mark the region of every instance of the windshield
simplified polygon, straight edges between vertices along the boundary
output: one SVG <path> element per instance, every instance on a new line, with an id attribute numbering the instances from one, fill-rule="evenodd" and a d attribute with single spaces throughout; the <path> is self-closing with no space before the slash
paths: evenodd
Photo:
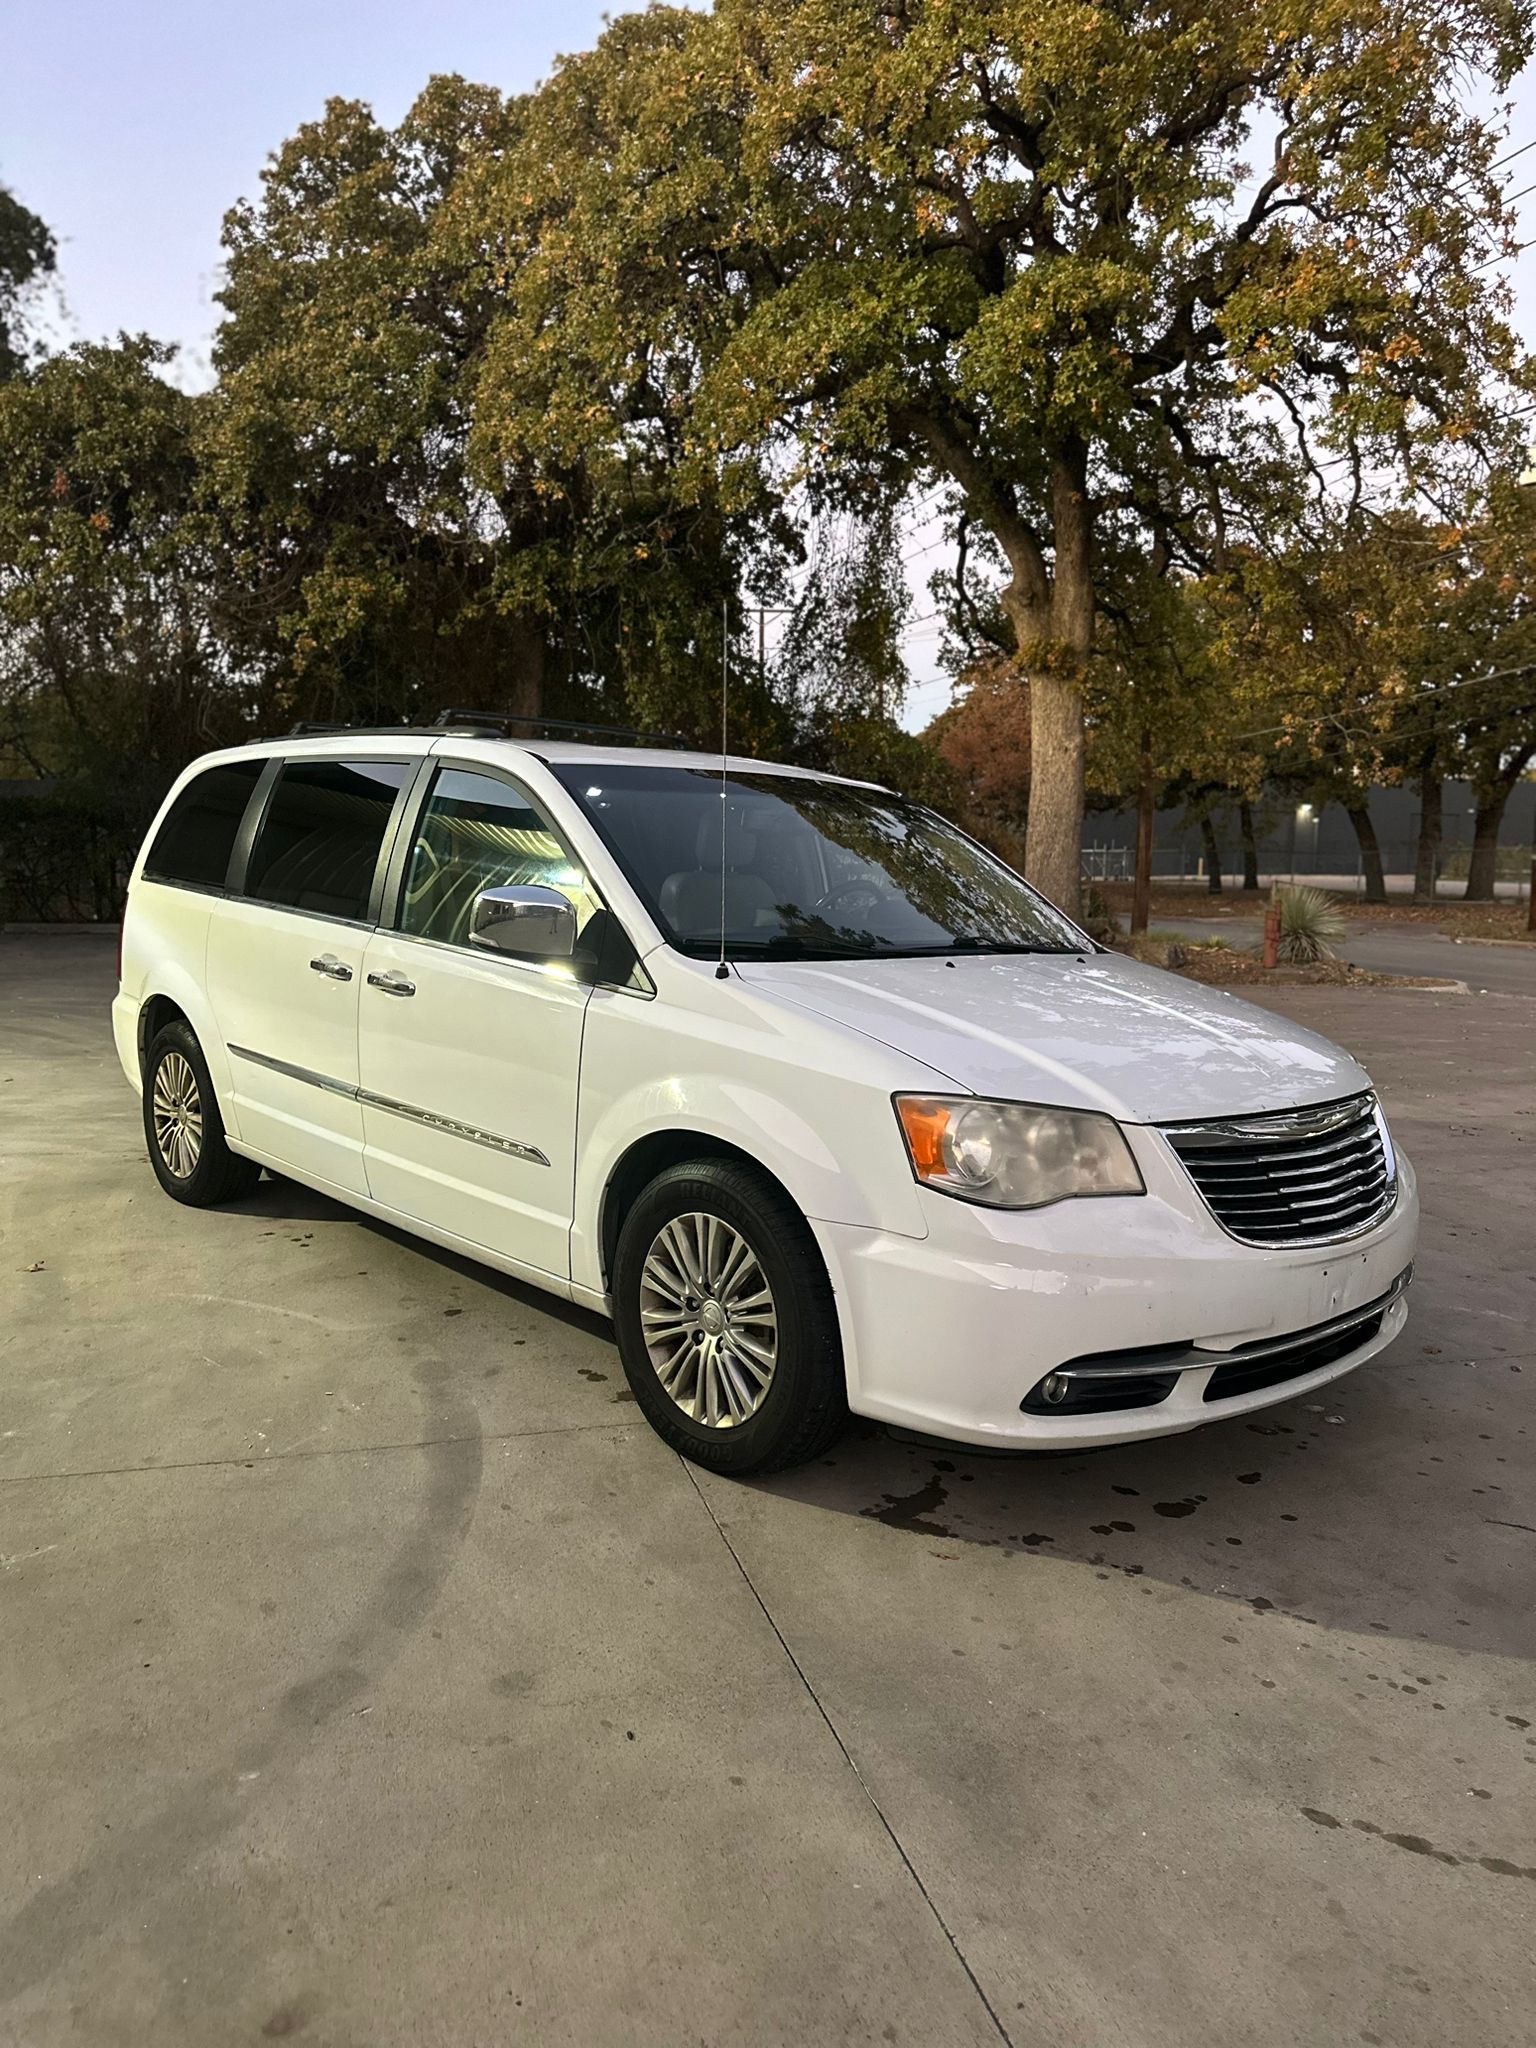
<path id="1" fill-rule="evenodd" d="M 737 772 L 726 778 L 724 806 L 719 774 L 696 768 L 555 763 L 554 772 L 586 810 L 668 940 L 684 953 L 713 958 L 720 950 L 722 918 L 722 822 L 724 831 L 724 939 L 727 958 L 799 959 L 959 953 L 1079 952 L 1086 943 L 1076 929 L 1019 878 L 938 815 L 887 792 L 812 778 Z"/>

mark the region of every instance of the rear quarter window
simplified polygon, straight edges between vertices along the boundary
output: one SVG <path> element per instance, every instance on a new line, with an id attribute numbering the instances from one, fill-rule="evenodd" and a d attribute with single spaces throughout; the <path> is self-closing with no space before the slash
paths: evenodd
<path id="1" fill-rule="evenodd" d="M 263 758 L 252 758 L 213 766 L 196 775 L 177 796 L 159 828 L 145 858 L 143 872 L 146 878 L 208 888 L 223 888 L 234 843 L 252 792 L 267 764 Z"/>

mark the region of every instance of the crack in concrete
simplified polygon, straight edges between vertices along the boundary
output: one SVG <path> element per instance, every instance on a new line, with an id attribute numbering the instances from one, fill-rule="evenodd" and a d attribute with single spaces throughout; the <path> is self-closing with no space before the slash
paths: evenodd
<path id="1" fill-rule="evenodd" d="M 844 1738 L 779 1625 L 699 1483 L 689 1462 L 679 1455 L 679 1463 L 719 1537 L 864 1796 L 943 1935 L 1003 2044 L 1013 2048 L 1012 2039 L 958 1940 L 930 1892 L 900 1836 L 874 1794 Z"/>
<path id="2" fill-rule="evenodd" d="M 389 1453 L 437 1448 L 471 1441 L 484 1444 L 608 1430 L 630 1426 L 617 1419 L 598 1423 L 550 1426 L 527 1430 L 464 1433 L 414 1440 L 358 1445 L 339 1445 L 311 1450 L 296 1448 L 255 1458 L 225 1457 L 130 1466 L 29 1473 L 0 1474 L 0 1485 L 73 1480 L 118 1476 L 153 1476 L 181 1471 L 229 1468 L 254 1470 L 292 1461 Z"/>

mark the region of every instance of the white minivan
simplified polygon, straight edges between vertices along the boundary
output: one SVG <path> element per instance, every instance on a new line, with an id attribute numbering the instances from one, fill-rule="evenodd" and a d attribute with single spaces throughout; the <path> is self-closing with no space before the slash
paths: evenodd
<path id="1" fill-rule="evenodd" d="M 439 728 L 309 733 L 208 755 L 182 774 L 154 823 L 131 877 L 113 1022 L 122 1067 L 141 1094 L 150 1162 L 167 1194 L 201 1206 L 249 1192 L 263 1166 L 610 1317 L 634 1398 L 670 1445 L 720 1472 L 767 1471 L 824 1451 L 850 1411 L 926 1436 L 997 1448 L 1075 1448 L 1161 1436 L 1308 1392 L 1373 1357 L 1402 1330 L 1417 1227 L 1416 1187 L 1362 1068 L 1333 1044 L 1278 1017 L 1101 949 L 1009 869 L 939 815 L 882 788 L 765 763 L 571 738 L 510 739 L 495 721 L 456 717 Z"/>

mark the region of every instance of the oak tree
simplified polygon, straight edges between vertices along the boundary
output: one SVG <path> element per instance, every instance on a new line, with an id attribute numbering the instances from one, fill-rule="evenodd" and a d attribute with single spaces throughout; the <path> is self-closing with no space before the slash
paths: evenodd
<path id="1" fill-rule="evenodd" d="M 1443 447 L 1497 442 L 1500 394 L 1521 364 L 1486 260 L 1510 224 L 1495 169 L 1500 131 L 1473 106 L 1473 82 L 1506 83 L 1529 53 L 1528 12 L 1513 0 L 1185 0 L 1039 7 L 1014 0 L 947 0 L 868 6 L 857 0 L 724 0 L 712 17 L 662 16 L 623 145 L 588 167 L 612 233 L 633 244 L 648 231 L 708 308 L 680 356 L 693 451 L 725 474 L 752 449 L 791 450 L 799 476 L 833 490 L 952 478 L 1008 565 L 1002 596 L 1031 709 L 1030 875 L 1066 905 L 1075 900 L 1083 781 L 1083 711 L 1106 542 L 1161 547 L 1192 570 L 1207 567 L 1293 502 L 1312 465 L 1342 457 L 1347 478 L 1388 457 L 1406 471 Z"/>

